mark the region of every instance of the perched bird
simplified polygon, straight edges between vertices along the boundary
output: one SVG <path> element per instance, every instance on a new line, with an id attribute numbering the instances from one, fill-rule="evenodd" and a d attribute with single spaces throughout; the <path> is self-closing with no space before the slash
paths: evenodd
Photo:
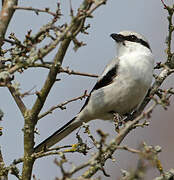
<path id="1" fill-rule="evenodd" d="M 117 45 L 117 56 L 108 64 L 99 78 L 96 84 L 90 93 L 90 96 L 87 98 L 85 103 L 78 114 L 70 121 L 37 146 L 35 148 L 35 152 L 39 152 L 45 147 L 49 148 L 61 140 L 83 124 L 83 122 L 87 122 L 95 119 L 110 120 L 114 119 L 114 114 L 117 113 L 122 116 L 126 115 L 130 113 L 138 107 L 142 102 L 151 84 L 153 75 L 153 70 L 154 58 L 149 44 L 145 37 L 135 32 L 129 31 L 122 31 L 118 34 L 114 33 L 110 35 L 115 41 Z"/>

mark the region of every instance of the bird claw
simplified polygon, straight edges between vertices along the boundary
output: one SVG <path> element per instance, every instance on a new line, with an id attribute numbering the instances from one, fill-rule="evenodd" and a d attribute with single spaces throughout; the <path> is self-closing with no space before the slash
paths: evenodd
<path id="1" fill-rule="evenodd" d="M 117 113 L 113 113 L 114 119 L 115 130 L 118 134 L 120 130 L 120 126 L 124 125 L 125 124 L 124 120 L 124 116 L 122 116 Z"/>

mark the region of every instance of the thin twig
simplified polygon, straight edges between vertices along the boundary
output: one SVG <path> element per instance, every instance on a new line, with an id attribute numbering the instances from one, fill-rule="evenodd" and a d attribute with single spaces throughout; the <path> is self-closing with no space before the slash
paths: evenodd
<path id="1" fill-rule="evenodd" d="M 15 45 L 14 44 L 24 49 L 27 49 L 27 47 L 23 45 L 19 42 L 18 41 L 14 41 L 7 39 L 4 38 L 4 42 L 7 42 L 11 44 L 11 45 Z"/>
<path id="2" fill-rule="evenodd" d="M 99 76 L 95 74 L 84 73 L 72 70 L 71 70 L 68 68 L 64 69 L 61 67 L 59 71 L 59 72 L 64 73 L 68 73 L 66 74 L 72 75 L 70 74 L 84 76 L 93 77 L 97 78 Z"/>
<path id="3" fill-rule="evenodd" d="M 13 6 L 16 5 L 17 5 L 18 1 L 19 0 L 7 0 L 3 2 L 2 11 L 1 9 L 0 18 L 0 25 L 1 23 L 0 30 L 0 47 L 2 46 L 4 37 L 6 33 L 8 25 L 13 15 L 14 11 Z"/>
<path id="4" fill-rule="evenodd" d="M 62 110 L 66 109 L 65 104 L 66 106 L 69 102 L 70 103 L 74 101 L 81 100 L 89 95 L 85 94 L 87 93 L 85 90 L 84 94 L 78 97 L 68 100 L 63 103 L 61 103 L 57 105 L 52 107 L 47 111 L 44 113 L 40 115 L 39 114 L 38 120 L 44 117 L 49 114 L 50 114 L 55 110 L 58 108 L 60 108 Z"/>
<path id="5" fill-rule="evenodd" d="M 57 14 L 50 11 L 49 8 L 41 9 L 30 7 L 25 7 L 13 6 L 14 9 L 19 10 L 23 10 L 34 11 L 38 16 L 39 12 L 41 12 L 46 13 L 51 15 L 55 17 L 56 15 L 57 17 Z"/>
<path id="6" fill-rule="evenodd" d="M 19 94 L 18 95 L 18 91 L 17 93 L 16 90 L 12 85 L 11 83 L 7 83 L 7 86 L 16 103 L 21 112 L 24 117 L 25 115 L 25 113 L 27 109 Z"/>
<path id="7" fill-rule="evenodd" d="M 117 149 L 129 151 L 129 152 L 134 153 L 140 154 L 141 152 L 142 151 L 132 148 L 130 148 L 126 146 L 118 146 Z"/>
<path id="8" fill-rule="evenodd" d="M 90 164 L 91 163 L 87 162 L 85 163 L 84 163 L 74 168 L 69 172 L 67 173 L 71 176 L 77 172 L 89 166 Z"/>
<path id="9" fill-rule="evenodd" d="M 83 175 L 84 178 L 88 178 L 92 177 L 95 173 L 102 168 L 106 160 L 112 157 L 112 155 L 123 140 L 130 131 L 135 128 L 135 125 L 148 114 L 151 113 L 154 108 L 157 104 L 155 101 L 154 104 L 147 109 L 146 112 L 141 113 L 139 116 L 132 121 L 127 122 L 125 125 L 126 126 L 122 128 L 114 140 L 112 140 L 110 144 L 104 149 L 103 150 L 101 155 L 99 152 L 90 160 L 89 159 L 90 165 L 90 167 Z"/>
<path id="10" fill-rule="evenodd" d="M 167 6 L 164 2 L 164 0 L 161 0 L 162 3 L 165 9 L 167 9 Z"/>
<path id="11" fill-rule="evenodd" d="M 107 0 L 100 0 L 102 1 L 98 1 L 97 4 L 96 2 L 94 6 L 91 7 L 93 8 L 91 8 L 86 12 L 84 12 L 86 13 L 79 18 L 82 19 L 85 17 L 91 17 L 91 14 L 99 7 L 104 4 L 106 4 Z"/>

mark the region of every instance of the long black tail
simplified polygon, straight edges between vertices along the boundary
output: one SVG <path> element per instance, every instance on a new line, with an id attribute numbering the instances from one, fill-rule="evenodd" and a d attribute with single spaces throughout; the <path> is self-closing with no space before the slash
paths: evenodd
<path id="1" fill-rule="evenodd" d="M 73 131 L 82 125 L 82 122 L 77 120 L 76 122 L 76 117 L 75 117 L 59 129 L 46 139 L 34 148 L 34 152 L 38 152 L 44 149 L 44 148 L 48 148 L 54 145 L 65 137 Z"/>

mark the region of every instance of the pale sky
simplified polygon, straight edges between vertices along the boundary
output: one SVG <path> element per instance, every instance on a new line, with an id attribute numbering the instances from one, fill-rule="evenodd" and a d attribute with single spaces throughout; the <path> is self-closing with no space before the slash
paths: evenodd
<path id="1" fill-rule="evenodd" d="M 134 0 L 130 1 L 122 0 L 108 0 L 108 3 L 95 11 L 94 18 L 87 20 L 87 24 L 90 23 L 91 27 L 88 31 L 90 35 L 80 35 L 78 39 L 85 42 L 87 46 L 81 48 L 76 52 L 73 51 L 73 45 L 70 46 L 63 63 L 63 67 L 69 66 L 71 69 L 82 72 L 86 72 L 96 74 L 100 74 L 106 65 L 116 54 L 115 42 L 110 37 L 110 33 L 116 33 L 122 30 L 131 30 L 143 34 L 148 40 L 152 49 L 156 62 L 160 61 L 164 62 L 165 58 L 165 41 L 167 30 L 167 14 L 162 5 L 160 0 L 150 1 L 152 0 Z M 165 111 L 161 108 L 157 107 L 153 113 L 153 117 L 150 121 L 150 126 L 146 128 L 139 128 L 129 134 L 121 145 L 128 145 L 135 148 L 143 141 L 150 145 L 161 145 L 164 151 L 159 155 L 165 169 L 171 168 L 174 163 L 173 153 L 174 151 L 173 138 L 174 134 L 173 130 L 168 129 L 174 125 L 172 121 L 173 114 L 172 110 L 173 104 L 172 102 L 169 111 Z M 0 107 L 4 112 L 4 116 L 3 121 L 0 126 L 3 126 L 3 134 L 0 138 L 1 149 L 4 157 L 5 163 L 9 164 L 16 158 L 22 157 L 23 153 L 23 134 L 22 129 L 24 124 L 23 119 L 17 107 L 10 94 L 6 88 L 0 88 L 0 95 L 1 98 Z M 57 83 L 50 94 L 43 109 L 43 112 L 50 107 L 83 94 L 85 90 L 90 91 L 97 79 L 92 78 L 61 74 L 57 77 L 62 79 Z M 29 29 L 32 29 L 33 34 L 37 32 L 41 25 L 47 24 L 51 17 L 46 14 L 35 15 L 33 12 L 18 10 L 15 14 L 9 26 L 6 37 L 13 31 L 17 37 L 22 40 Z M 68 105 L 66 111 L 57 110 L 52 114 L 41 120 L 37 126 L 41 136 L 36 136 L 36 145 L 76 115 L 83 103 L 81 100 Z M 22 74 L 16 74 L 14 79 L 21 84 L 21 91 L 24 92 L 34 87 L 34 90 L 40 90 L 48 72 L 47 70 L 39 69 L 31 69 Z M 102 177 L 107 180 L 120 177 L 120 169 L 126 169 L 131 167 L 132 163 L 136 164 L 135 156 L 127 152 L 119 152 L 114 155 L 116 159 L 116 164 L 109 161 L 106 164 L 106 172 L 112 176 L 110 178 Z M 59 168 L 53 163 L 54 157 L 46 157 L 35 162 L 33 173 L 35 174 L 37 178 L 42 180 L 53 179 L 60 174 Z M 37 8 L 43 8 L 48 7 L 53 10 L 55 9 L 57 0 L 42 0 L 31 0 L 29 1 L 20 1 L 18 6 L 31 6 Z M 97 120 L 90 123 L 90 127 L 95 131 L 99 128 L 108 132 L 112 132 L 110 135 L 111 140 L 116 134 L 112 122 L 104 122 Z M 60 0 L 63 17 L 59 22 L 61 24 L 66 21 L 70 21 L 69 12 L 69 0 Z M 60 145 L 74 143 L 76 142 L 75 133 L 73 133 L 60 142 Z M 79 161 L 79 153 L 67 155 L 75 164 L 83 163 L 84 157 Z M 23 99 L 30 109 L 36 96 L 30 96 Z M 72 0 L 72 7 L 77 8 L 82 0 Z M 173 80 L 168 80 L 163 87 L 169 88 L 173 85 Z M 50 61 L 54 57 L 55 51 L 45 59 Z M 157 171 L 152 171 L 149 176 L 159 175 Z M 17 179 L 13 176 L 10 176 L 9 180 Z M 174 0 L 169 0 L 171 5 Z M 103 176 L 101 172 L 96 174 Z"/>

